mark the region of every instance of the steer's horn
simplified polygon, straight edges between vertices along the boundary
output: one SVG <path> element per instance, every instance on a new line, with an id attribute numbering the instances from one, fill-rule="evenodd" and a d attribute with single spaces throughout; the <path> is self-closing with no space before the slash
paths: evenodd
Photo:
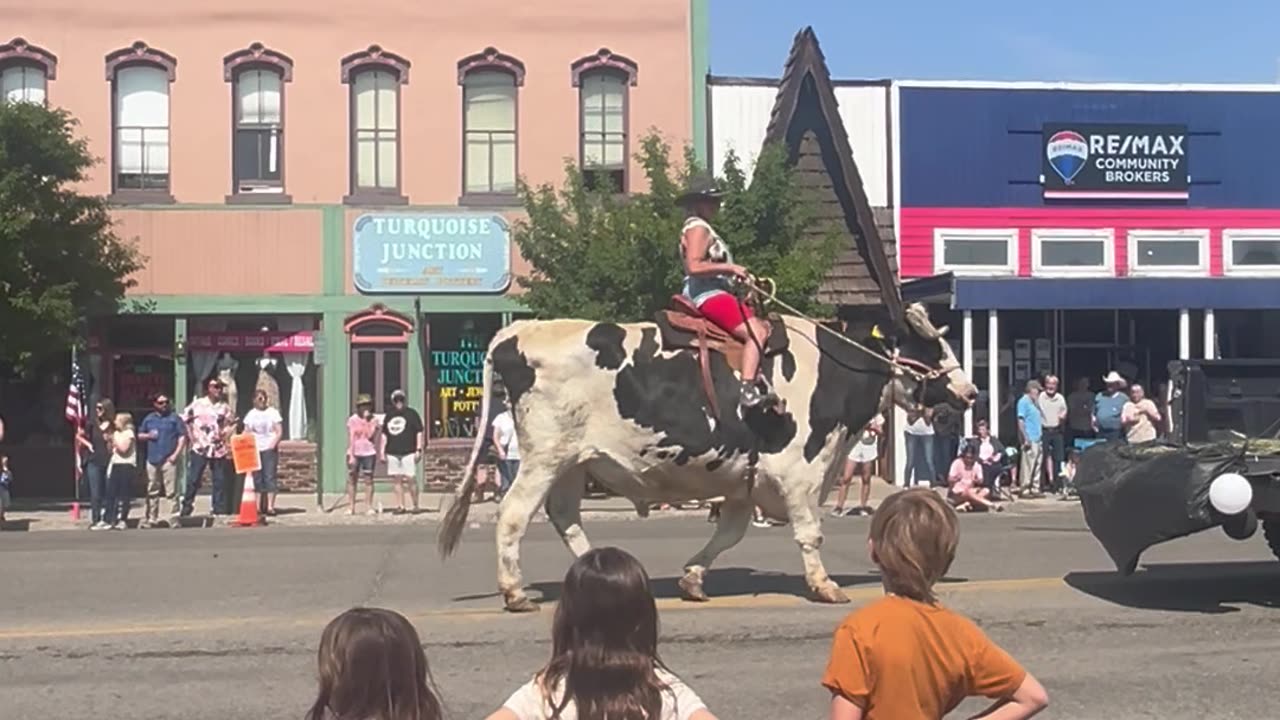
<path id="1" fill-rule="evenodd" d="M 940 330 L 934 327 L 926 312 L 922 306 L 914 302 L 906 308 L 905 316 L 909 324 L 922 336 L 927 339 L 938 339 L 942 336 Z"/>

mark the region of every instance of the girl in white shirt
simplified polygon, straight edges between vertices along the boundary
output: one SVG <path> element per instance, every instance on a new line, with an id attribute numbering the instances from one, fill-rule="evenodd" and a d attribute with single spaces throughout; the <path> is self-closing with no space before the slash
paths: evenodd
<path id="1" fill-rule="evenodd" d="M 552 629 L 552 655 L 547 665 L 515 693 L 487 720 L 716 720 L 695 693 L 664 666 L 657 653 L 658 617 L 647 574 L 637 559 L 619 548 L 607 547 L 589 550 L 572 565 L 565 578 Z"/>
<path id="2" fill-rule="evenodd" d="M 108 464 L 107 501 L 104 521 L 114 530 L 126 530 L 129 509 L 131 504 L 131 489 L 137 472 L 136 461 L 136 439 L 131 414 L 121 412 L 114 417 L 114 431 L 111 438 L 112 453 Z"/>

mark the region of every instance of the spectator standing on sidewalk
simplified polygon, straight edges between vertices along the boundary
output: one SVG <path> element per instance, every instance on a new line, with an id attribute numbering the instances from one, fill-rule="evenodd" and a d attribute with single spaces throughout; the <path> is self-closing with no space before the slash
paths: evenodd
<path id="1" fill-rule="evenodd" d="M 931 408 L 925 408 L 919 412 L 907 412 L 907 426 L 904 431 L 907 453 L 906 467 L 904 474 L 905 485 L 922 484 L 929 486 L 936 482 L 937 474 L 934 468 L 934 441 L 933 412 Z"/>
<path id="2" fill-rule="evenodd" d="M 1041 476 L 1043 469 L 1042 454 L 1043 420 L 1038 401 L 1042 389 L 1038 380 L 1027 381 L 1025 394 L 1019 399 L 1016 408 L 1018 433 L 1021 447 L 1021 454 L 1018 479 L 1022 497 L 1032 498 L 1041 497 Z"/>
<path id="3" fill-rule="evenodd" d="M 1118 372 L 1111 370 L 1103 379 L 1106 389 L 1095 396 L 1093 408 L 1093 426 L 1099 438 L 1106 441 L 1122 440 L 1124 436 L 1122 417 L 1123 408 L 1129 399 L 1124 392 L 1127 382 Z"/>
<path id="4" fill-rule="evenodd" d="M 502 408 L 499 414 L 494 418 L 492 426 L 492 441 L 500 478 L 500 485 L 496 499 L 500 502 L 510 488 L 519 469 L 520 461 L 519 443 L 513 415 L 505 397 L 499 399 Z"/>
<path id="5" fill-rule="evenodd" d="M 150 527 L 159 523 L 162 498 L 176 498 L 177 486 L 177 462 L 185 443 L 186 430 L 181 420 L 174 414 L 170 400 L 165 394 L 159 394 L 153 402 L 154 410 L 145 417 L 139 427 L 137 438 L 146 442 L 145 467 L 147 482 L 144 517 L 139 526 Z M 177 514 L 179 508 L 175 507 L 172 514 Z"/>
<path id="6" fill-rule="evenodd" d="M 1090 384 L 1087 377 L 1079 377 L 1076 382 L 1074 390 L 1067 396 L 1069 436 L 1065 439 L 1067 447 L 1074 447 L 1076 438 L 1089 439 L 1094 437 L 1093 414 L 1094 394 L 1090 389 Z"/>
<path id="7" fill-rule="evenodd" d="M 86 452 L 85 474 L 89 490 L 91 511 L 90 530 L 104 530 L 110 527 L 105 521 L 105 505 L 107 490 L 107 475 L 111 454 L 108 438 L 114 431 L 112 425 L 115 413 L 114 403 L 108 398 L 102 398 L 95 406 L 95 420 L 87 424 L 84 432 L 77 432 L 77 441 Z"/>
<path id="8" fill-rule="evenodd" d="M 114 530 L 123 530 L 127 528 L 127 520 L 131 502 L 131 492 L 137 469 L 136 440 L 131 414 L 122 412 L 115 415 L 114 430 L 111 440 L 112 454 L 109 462 L 104 522 Z"/>
<path id="9" fill-rule="evenodd" d="M 407 406 L 407 398 L 404 390 L 396 389 L 389 395 L 393 407 L 384 414 L 380 454 L 387 467 L 387 472 L 393 481 L 397 513 L 405 512 L 405 495 L 410 494 L 412 498 L 412 509 L 415 514 L 421 509 L 417 481 L 417 462 L 424 447 L 424 423 L 416 410 Z"/>
<path id="10" fill-rule="evenodd" d="M 11 503 L 11 489 L 13 477 L 10 469 L 8 456 L 0 452 L 0 529 L 3 529 L 5 521 L 5 515 Z"/>
<path id="11" fill-rule="evenodd" d="M 873 511 L 869 504 L 870 497 L 872 468 L 879 456 L 879 440 L 883 430 L 884 418 L 878 413 L 862 430 L 848 454 L 840 480 L 834 507 L 830 514 L 837 517 L 846 515 L 845 504 L 852 479 L 856 473 L 861 478 L 860 497 L 859 505 L 846 513 L 852 516 L 870 515 Z"/>
<path id="12" fill-rule="evenodd" d="M 935 433 L 934 442 L 933 468 L 937 476 L 933 486 L 945 487 L 949 485 L 949 468 L 959 452 L 959 438 L 963 431 L 963 414 L 946 405 L 942 405 L 935 409 L 933 416 L 933 425 Z"/>
<path id="13" fill-rule="evenodd" d="M 374 477 L 377 458 L 380 429 L 378 422 L 373 413 L 373 402 L 370 395 L 361 393 L 356 398 L 356 412 L 347 420 L 348 438 L 348 446 L 346 456 L 349 472 L 347 487 L 347 502 L 350 515 L 356 515 L 356 487 L 360 478 L 364 477 L 366 484 L 366 494 L 367 514 L 376 516 L 377 510 L 374 505 Z"/>
<path id="14" fill-rule="evenodd" d="M 1041 413 L 1043 425 L 1042 434 L 1042 448 L 1045 458 L 1046 476 L 1051 483 L 1058 477 L 1065 454 L 1065 431 L 1069 410 L 1066 398 L 1058 392 L 1059 379 L 1051 374 L 1044 377 L 1044 390 L 1037 399 L 1037 404 Z"/>
<path id="15" fill-rule="evenodd" d="M 260 511 L 269 516 L 276 516 L 276 502 L 278 494 L 278 469 L 279 465 L 278 446 L 282 437 L 283 427 L 283 419 L 278 409 L 270 405 L 268 393 L 263 389 L 257 389 L 254 395 L 254 407 L 245 416 L 243 420 L 244 429 L 253 435 L 260 459 L 260 471 L 254 474 L 254 484 L 258 499 Z"/>
<path id="16" fill-rule="evenodd" d="M 185 489 L 180 513 L 182 517 L 190 516 L 194 510 L 194 504 L 205 468 L 209 469 L 212 487 L 211 500 L 211 515 L 231 514 L 230 499 L 227 494 L 229 475 L 229 439 L 234 429 L 234 415 L 224 400 L 223 383 L 218 378 L 210 378 L 206 385 L 206 395 L 193 401 L 183 412 L 190 448 Z"/>
<path id="17" fill-rule="evenodd" d="M 1162 420 L 1160 412 L 1153 401 L 1145 396 L 1144 387 L 1136 383 L 1130 387 L 1130 399 L 1122 408 L 1122 423 L 1125 428 L 1127 442 L 1133 444 L 1149 442 L 1156 440 L 1158 435 L 1157 426 Z"/>

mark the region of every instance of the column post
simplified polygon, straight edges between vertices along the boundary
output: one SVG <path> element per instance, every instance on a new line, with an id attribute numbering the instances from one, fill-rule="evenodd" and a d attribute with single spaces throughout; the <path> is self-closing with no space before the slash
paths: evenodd
<path id="1" fill-rule="evenodd" d="M 1204 358 L 1209 360 L 1216 359 L 1216 322 L 1215 311 L 1211 308 L 1204 309 Z"/>
<path id="2" fill-rule="evenodd" d="M 346 463 L 346 419 L 350 411 L 349 383 L 350 379 L 350 355 L 348 339 L 343 329 L 344 317 L 342 311 L 325 311 L 322 316 L 321 331 L 324 337 L 323 354 L 323 376 L 321 385 L 320 422 L 320 464 L 317 481 L 324 492 L 341 493 L 345 491 L 347 470 Z"/>
<path id="3" fill-rule="evenodd" d="M 988 312 L 988 423 L 991 435 L 998 437 L 1000 432 L 999 421 L 1001 398 L 1001 391 L 999 357 L 999 323 L 997 310 L 991 308 Z"/>
<path id="4" fill-rule="evenodd" d="M 973 319 L 971 310 L 964 310 L 962 316 L 962 358 L 963 370 L 972 383 L 975 369 L 973 356 L 974 352 L 973 331 Z M 967 438 L 973 436 L 973 411 L 971 407 L 964 412 L 963 427 L 963 436 Z"/>
<path id="5" fill-rule="evenodd" d="M 188 328 L 188 321 L 186 317 L 173 317 L 173 381 L 171 405 L 175 413 L 180 413 L 186 406 L 189 400 L 188 374 L 187 369 L 188 355 L 186 351 Z M 183 450 L 178 459 L 174 492 L 178 498 L 185 492 L 185 473 L 187 465 L 187 449 Z M 184 349 L 179 353 L 179 347 Z"/>
<path id="6" fill-rule="evenodd" d="M 1179 358 L 1185 360 L 1190 358 L 1190 313 L 1188 309 L 1184 308 L 1179 310 Z"/>

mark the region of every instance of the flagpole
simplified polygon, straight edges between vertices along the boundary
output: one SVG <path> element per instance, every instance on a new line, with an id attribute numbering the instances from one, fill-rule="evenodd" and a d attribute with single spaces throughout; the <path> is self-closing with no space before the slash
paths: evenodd
<path id="1" fill-rule="evenodd" d="M 82 469 L 80 461 L 80 446 L 78 440 L 78 433 L 83 424 L 83 412 L 77 412 L 78 417 L 72 429 L 72 433 L 74 492 L 74 500 L 71 512 L 72 519 L 78 520 L 80 516 L 80 507 L 82 476 Z M 78 385 L 78 354 L 76 345 L 71 346 L 71 377 L 70 381 L 73 386 Z M 82 410 L 84 406 L 83 394 L 78 391 L 78 407 Z"/>

